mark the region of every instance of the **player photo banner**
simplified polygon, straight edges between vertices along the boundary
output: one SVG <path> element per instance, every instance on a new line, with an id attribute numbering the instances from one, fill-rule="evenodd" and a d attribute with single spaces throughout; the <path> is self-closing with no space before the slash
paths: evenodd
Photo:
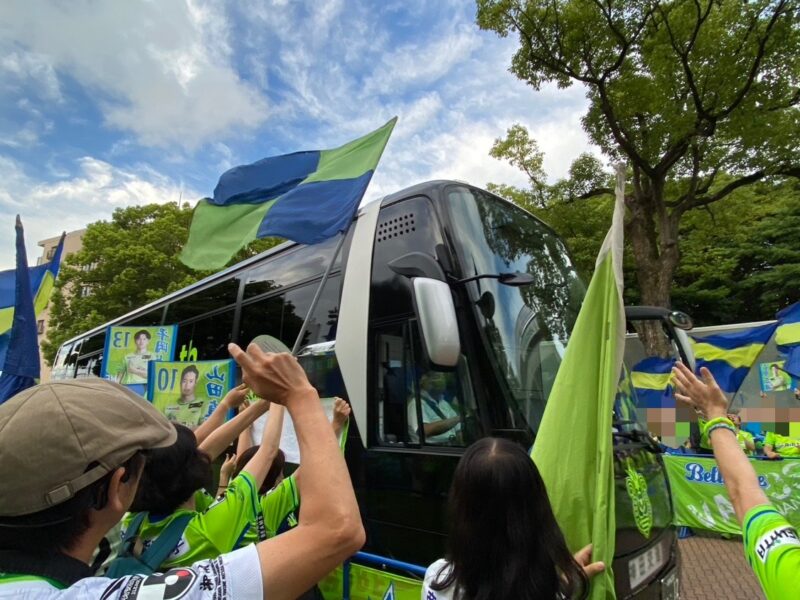
<path id="1" fill-rule="evenodd" d="M 154 406 L 171 421 L 192 428 L 196 427 L 210 416 L 227 393 L 235 384 L 236 367 L 233 359 L 221 360 L 185 362 L 167 361 L 153 361 L 149 365 L 147 396 Z"/>
<path id="2" fill-rule="evenodd" d="M 778 361 L 776 362 L 765 362 L 759 364 L 759 371 L 761 388 L 762 392 L 774 392 L 790 390 L 792 389 L 793 384 L 791 375 L 784 370 L 784 361 Z"/>
<path id="3" fill-rule="evenodd" d="M 143 394 L 148 380 L 148 363 L 155 360 L 168 361 L 173 359 L 178 325 L 150 326 L 133 326 L 112 326 L 107 329 L 101 376 L 129 386 L 137 386 L 139 392 Z"/>

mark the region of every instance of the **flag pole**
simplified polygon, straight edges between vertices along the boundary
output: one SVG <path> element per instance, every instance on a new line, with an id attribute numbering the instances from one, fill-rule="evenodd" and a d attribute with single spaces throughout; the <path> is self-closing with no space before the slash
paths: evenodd
<path id="1" fill-rule="evenodd" d="M 325 285 L 329 278 L 330 274 L 352 224 L 352 220 L 347 228 L 343 231 L 335 249 L 331 259 L 316 291 L 294 344 L 292 350 L 292 355 L 296 356 L 300 348 L 305 331 L 313 313 L 315 311 Z"/>

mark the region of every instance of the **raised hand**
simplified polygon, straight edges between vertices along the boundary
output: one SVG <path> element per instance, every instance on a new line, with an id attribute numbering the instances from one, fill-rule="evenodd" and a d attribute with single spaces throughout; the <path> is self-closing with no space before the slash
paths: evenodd
<path id="1" fill-rule="evenodd" d="M 305 373 L 295 357 L 288 353 L 266 353 L 261 350 L 258 345 L 250 343 L 245 353 L 237 344 L 229 344 L 228 348 L 231 355 L 242 368 L 243 380 L 258 396 L 283 405 L 294 398 L 298 398 L 312 394 L 316 396 L 316 392 L 309 382 Z"/>
<path id="2" fill-rule="evenodd" d="M 222 402 L 230 409 L 238 409 L 244 405 L 249 389 L 246 384 L 243 383 L 233 388 L 227 393 Z"/>
<path id="3" fill-rule="evenodd" d="M 335 431 L 338 433 L 348 419 L 351 413 L 351 408 L 347 402 L 339 397 L 334 398 L 333 415 L 332 423 Z"/>
<path id="4" fill-rule="evenodd" d="M 237 456 L 234 452 L 234 454 L 227 455 L 220 469 L 220 479 L 224 479 L 226 482 L 230 480 L 230 477 L 235 469 Z"/>
<path id="5" fill-rule="evenodd" d="M 672 371 L 675 377 L 676 389 L 675 395 L 677 399 L 697 409 L 708 419 L 719 417 L 725 417 L 727 413 L 728 401 L 709 370 L 704 367 L 700 369 L 702 380 L 695 375 L 691 370 L 682 363 L 676 363 Z"/>

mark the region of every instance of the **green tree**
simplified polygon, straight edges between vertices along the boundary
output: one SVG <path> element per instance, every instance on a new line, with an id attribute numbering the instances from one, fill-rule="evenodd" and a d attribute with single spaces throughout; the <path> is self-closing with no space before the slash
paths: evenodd
<path id="1" fill-rule="evenodd" d="M 778 310 L 800 300 L 800 202 L 800 183 L 792 181 L 780 184 L 760 183 L 735 190 L 727 200 L 687 214 L 680 224 L 681 258 L 672 288 L 672 306 L 690 314 L 698 326 L 765 320 L 772 319 Z M 586 278 L 591 276 L 597 255 L 611 218 L 613 199 L 608 195 L 595 197 L 579 202 L 553 197 L 544 208 L 532 206 L 527 191 L 507 186 L 493 186 L 494 190 L 528 209 L 547 223 L 565 240 L 579 272 Z M 624 267 L 626 304 L 640 304 L 641 300 L 635 283 L 636 273 L 630 244 L 626 244 Z"/>
<path id="2" fill-rule="evenodd" d="M 792 182 L 778 186 L 762 183 L 736 191 L 726 202 L 687 215 L 681 226 L 682 256 L 673 287 L 673 299 L 675 306 L 691 314 L 698 325 L 755 321 L 772 319 L 778 310 L 800 300 L 800 185 Z"/>
<path id="3" fill-rule="evenodd" d="M 42 343 L 45 359 L 51 364 L 59 347 L 65 340 L 133 310 L 211 274 L 191 270 L 180 262 L 178 255 L 187 238 L 193 211 L 188 204 L 166 203 L 115 209 L 111 221 L 98 221 L 87 226 L 81 250 L 66 259 L 60 271 L 51 302 L 50 323 L 47 340 Z M 239 252 L 230 263 L 237 262 L 275 245 L 280 240 L 269 238 L 252 243 Z"/>
<path id="4" fill-rule="evenodd" d="M 564 88 L 576 83 L 586 86 L 589 107 L 582 124 L 592 140 L 609 159 L 627 161 L 632 183 L 626 193 L 626 227 L 642 304 L 671 306 L 670 290 L 679 264 L 679 233 L 682 218 L 696 209 L 707 207 L 756 182 L 800 176 L 800 156 L 796 150 L 800 129 L 800 33 L 797 0 L 754 0 L 747 3 L 719 0 L 477 0 L 477 24 L 502 36 L 516 32 L 521 44 L 512 61 L 511 71 L 535 89 L 550 81 Z M 547 189 L 542 187 L 541 154 L 523 126 L 515 126 L 492 148 L 492 154 L 509 160 L 530 175 L 532 187 L 525 196 L 538 206 L 565 198 L 575 200 L 609 193 L 608 176 L 584 155 L 571 170 L 577 181 L 567 180 Z"/>

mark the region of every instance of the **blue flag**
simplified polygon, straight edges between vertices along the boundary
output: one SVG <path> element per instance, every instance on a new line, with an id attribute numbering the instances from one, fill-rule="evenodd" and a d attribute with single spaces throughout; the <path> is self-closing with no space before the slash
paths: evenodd
<path id="1" fill-rule="evenodd" d="M 10 341 L 0 377 L 0 404 L 21 391 L 36 384 L 40 374 L 38 339 L 35 311 L 24 241 L 24 234 L 20 218 L 17 215 L 16 228 L 16 271 L 14 316 L 10 334 Z"/>
<path id="2" fill-rule="evenodd" d="M 783 370 L 790 374 L 796 379 L 800 379 L 800 301 L 783 309 L 777 313 L 778 324 L 775 336 L 775 341 L 778 350 L 786 355 L 786 359 L 783 366 Z"/>
<path id="3" fill-rule="evenodd" d="M 731 333 L 715 334 L 702 337 L 698 336 L 691 336 L 698 369 L 703 366 L 709 369 L 722 390 L 729 393 L 737 392 L 756 360 L 776 330 L 777 322 Z"/>
<path id="4" fill-rule="evenodd" d="M 50 262 L 28 268 L 31 289 L 34 295 L 34 302 L 35 314 L 39 315 L 47 307 L 60 267 L 65 237 L 63 233 Z M 0 272 L 0 371 L 5 361 L 6 352 L 10 341 L 10 336 L 16 301 L 16 286 L 17 272 L 16 268 Z"/>
<path id="5" fill-rule="evenodd" d="M 642 360 L 633 367 L 631 373 L 631 380 L 636 391 L 637 401 L 637 406 L 641 408 L 673 408 L 675 404 L 671 386 L 671 373 L 675 361 L 671 358 L 666 359 L 656 356 L 652 356 Z"/>

